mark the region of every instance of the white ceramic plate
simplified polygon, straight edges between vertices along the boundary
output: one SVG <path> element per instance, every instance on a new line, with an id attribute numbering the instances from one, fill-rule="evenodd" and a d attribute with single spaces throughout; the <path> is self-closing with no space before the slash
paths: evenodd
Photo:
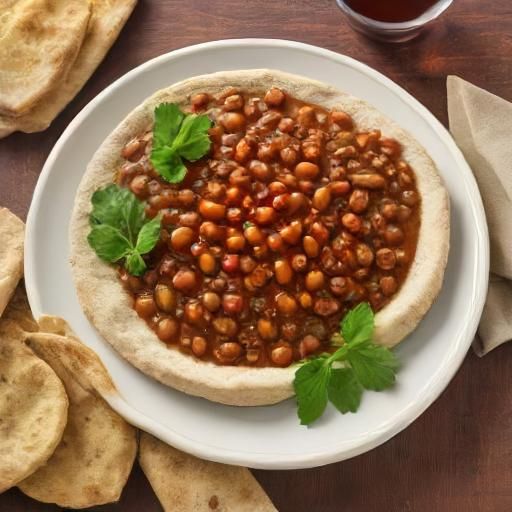
<path id="1" fill-rule="evenodd" d="M 480 196 L 469 168 L 446 130 L 420 103 L 383 75 L 355 60 L 323 49 L 290 41 L 249 39 L 218 41 L 185 48 L 163 55 L 140 66 L 119 79 L 90 102 L 69 125 L 53 149 L 43 169 L 35 191 L 27 223 L 25 269 L 29 300 L 35 315 L 54 314 L 66 318 L 83 341 L 98 353 L 114 379 L 121 396 L 106 397 L 114 407 L 130 421 L 176 447 L 206 459 L 258 468 L 279 469 L 312 467 L 342 460 L 370 450 L 398 433 L 418 417 L 442 392 L 458 369 L 474 336 L 486 293 L 489 259 L 487 230 Z M 417 329 L 396 351 L 403 364 L 396 388 L 384 393 L 366 392 L 358 414 L 339 415 L 331 406 L 312 428 L 301 427 L 296 416 L 294 400 L 267 407 L 239 408 L 220 405 L 186 395 L 158 384 L 122 360 L 96 332 L 84 316 L 77 301 L 68 263 L 68 225 L 76 189 L 88 162 L 102 141 L 131 110 L 155 91 L 185 78 L 214 71 L 262 67 L 275 68 L 321 80 L 368 101 L 409 131 L 424 145 L 440 169 L 451 196 L 451 250 L 443 290 L 436 303 Z"/>

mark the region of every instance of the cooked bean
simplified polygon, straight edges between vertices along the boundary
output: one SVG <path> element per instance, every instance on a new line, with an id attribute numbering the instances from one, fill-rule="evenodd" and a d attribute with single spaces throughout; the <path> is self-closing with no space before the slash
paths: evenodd
<path id="1" fill-rule="evenodd" d="M 286 322 L 282 325 L 281 329 L 281 333 L 283 338 L 289 341 L 293 341 L 297 337 L 297 333 L 298 329 L 297 323 L 290 321 L 291 322 Z"/>
<path id="2" fill-rule="evenodd" d="M 202 304 L 195 300 L 187 303 L 184 308 L 184 314 L 185 318 L 189 323 L 194 325 L 202 323 L 204 315 L 204 310 Z"/>
<path id="3" fill-rule="evenodd" d="M 312 125 L 316 120 L 315 114 L 315 110 L 311 107 L 306 105 L 300 108 L 297 114 L 297 122 L 304 127 L 308 127 Z"/>
<path id="4" fill-rule="evenodd" d="M 157 305 L 159 309 L 167 313 L 172 312 L 176 306 L 176 296 L 174 290 L 165 284 L 160 283 L 155 287 L 154 297 Z"/>
<path id="5" fill-rule="evenodd" d="M 277 214 L 275 210 L 271 207 L 264 206 L 256 208 L 255 215 L 255 220 L 258 224 L 263 225 L 268 225 L 273 223 L 277 219 Z"/>
<path id="6" fill-rule="evenodd" d="M 258 125 L 265 128 L 274 130 L 278 125 L 282 117 L 281 113 L 274 110 L 270 110 L 263 115 L 258 121 Z"/>
<path id="7" fill-rule="evenodd" d="M 163 318 L 158 322 L 157 327 L 157 335 L 161 340 L 166 342 L 173 341 L 177 338 L 178 333 L 179 329 L 179 324 L 175 319 L 171 318 Z"/>
<path id="8" fill-rule="evenodd" d="M 379 284 L 383 294 L 386 296 L 390 296 L 394 294 L 396 291 L 398 287 L 396 280 L 393 276 L 385 276 L 380 279 Z"/>
<path id="9" fill-rule="evenodd" d="M 134 307 L 138 315 L 144 318 L 149 318 L 155 314 L 157 310 L 156 305 L 154 299 L 152 295 L 147 293 L 137 296 Z"/>
<path id="10" fill-rule="evenodd" d="M 288 316 L 294 314 L 297 310 L 298 307 L 297 302 L 294 297 L 287 293 L 283 292 L 277 295 L 276 300 L 276 305 L 279 312 L 284 315 Z"/>
<path id="11" fill-rule="evenodd" d="M 287 212 L 289 215 L 293 215 L 303 208 L 307 206 L 309 200 L 306 197 L 302 192 L 293 192 L 288 196 Z"/>
<path id="12" fill-rule="evenodd" d="M 222 259 L 222 267 L 225 272 L 231 273 L 236 272 L 239 268 L 239 258 L 238 254 L 226 254 Z"/>
<path id="13" fill-rule="evenodd" d="M 381 248 L 376 253 L 376 263 L 378 267 L 384 270 L 390 270 L 394 268 L 396 263 L 396 259 L 395 254 L 391 249 L 387 248 Z"/>
<path id="14" fill-rule="evenodd" d="M 262 339 L 270 341 L 275 340 L 278 336 L 278 326 L 275 320 L 272 320 L 264 318 L 260 318 L 257 322 L 257 330 L 259 335 Z"/>
<path id="15" fill-rule="evenodd" d="M 333 294 L 340 297 L 346 296 L 350 289 L 350 281 L 346 277 L 337 276 L 339 277 L 334 277 L 330 279 L 330 289 Z"/>
<path id="16" fill-rule="evenodd" d="M 223 108 L 225 111 L 229 111 L 238 110 L 242 108 L 244 103 L 243 98 L 240 94 L 234 94 L 225 98 Z"/>
<path id="17" fill-rule="evenodd" d="M 355 189 L 352 193 L 349 200 L 349 207 L 353 212 L 358 214 L 363 212 L 367 209 L 369 201 L 369 195 L 367 190 Z"/>
<path id="18" fill-rule="evenodd" d="M 402 196 L 401 200 L 403 204 L 409 207 L 415 206 L 419 201 L 419 197 L 417 193 L 413 190 L 407 190 L 403 192 L 402 191 Z"/>
<path id="19" fill-rule="evenodd" d="M 148 187 L 149 177 L 146 175 L 136 175 L 132 180 L 130 184 L 130 189 L 137 197 L 142 198 L 146 198 L 148 194 Z"/>
<path id="20" fill-rule="evenodd" d="M 322 271 L 318 270 L 312 270 L 306 275 L 305 282 L 306 289 L 310 291 L 315 291 L 319 290 L 323 288 L 325 283 L 325 277 Z"/>
<path id="21" fill-rule="evenodd" d="M 133 139 L 127 143 L 124 147 L 121 152 L 121 156 L 126 159 L 132 162 L 136 162 L 141 158 L 145 148 L 145 142 L 139 139 Z"/>
<path id="22" fill-rule="evenodd" d="M 190 228 L 197 228 L 201 222 L 201 218 L 197 212 L 188 212 L 181 214 L 179 218 L 179 224 L 182 226 Z"/>
<path id="23" fill-rule="evenodd" d="M 282 238 L 280 234 L 278 233 L 273 233 L 267 237 L 267 244 L 268 246 L 272 251 L 279 252 L 283 250 L 285 246 Z"/>
<path id="24" fill-rule="evenodd" d="M 393 220 L 393 219 L 397 218 L 399 209 L 398 205 L 395 203 L 385 203 L 381 208 L 381 212 L 383 216 L 384 217 L 389 220 Z"/>
<path id="25" fill-rule="evenodd" d="M 322 187 L 317 189 L 314 194 L 312 201 L 313 207 L 320 211 L 327 209 L 331 201 L 331 193 L 330 188 L 326 186 L 327 187 Z"/>
<path id="26" fill-rule="evenodd" d="M 221 304 L 221 300 L 218 294 L 214 292 L 205 292 L 204 296 L 203 294 L 202 302 L 206 309 L 211 312 L 215 312 L 220 308 Z"/>
<path id="27" fill-rule="evenodd" d="M 177 200 L 180 206 L 185 207 L 190 207 L 195 204 L 196 198 L 196 196 L 193 190 L 187 189 L 183 189 L 178 191 Z"/>
<path id="28" fill-rule="evenodd" d="M 258 246 L 254 246 L 253 248 L 253 252 L 254 256 L 258 259 L 263 259 L 267 257 L 269 252 L 268 246 L 264 243 L 264 244 Z"/>
<path id="29" fill-rule="evenodd" d="M 243 309 L 244 302 L 242 295 L 236 294 L 227 293 L 223 295 L 222 305 L 224 310 L 226 314 L 236 314 L 240 313 Z"/>
<path id="30" fill-rule="evenodd" d="M 283 163 L 287 166 L 292 166 L 297 160 L 297 156 L 298 158 L 297 152 L 293 149 L 289 147 L 286 147 L 280 150 L 280 157 Z"/>
<path id="31" fill-rule="evenodd" d="M 256 146 L 251 140 L 244 137 L 238 142 L 235 148 L 235 153 L 234 157 L 237 162 L 242 163 L 246 161 L 254 154 Z"/>
<path id="32" fill-rule="evenodd" d="M 320 171 L 320 170 L 317 164 L 310 162 L 303 161 L 296 165 L 294 172 L 296 177 L 299 179 L 304 179 L 308 180 L 316 178 Z"/>
<path id="33" fill-rule="evenodd" d="M 326 298 L 317 298 L 314 303 L 313 310 L 317 315 L 322 316 L 330 316 L 338 312 L 340 308 L 340 304 L 334 299 Z"/>
<path id="34" fill-rule="evenodd" d="M 343 130 L 352 130 L 353 126 L 352 120 L 350 116 L 344 112 L 340 111 L 332 111 L 330 117 L 331 115 L 331 121 L 337 125 Z"/>
<path id="35" fill-rule="evenodd" d="M 199 212 L 203 218 L 214 221 L 215 220 L 222 220 L 225 216 L 226 210 L 226 206 L 222 204 L 216 203 L 212 201 L 204 199 L 201 199 L 199 203 Z"/>
<path id="36" fill-rule="evenodd" d="M 240 235 L 232 236 L 226 239 L 226 246 L 228 250 L 229 251 L 234 253 L 239 252 L 240 252 L 244 249 L 245 243 L 245 239 L 241 233 Z"/>
<path id="37" fill-rule="evenodd" d="M 199 230 L 200 235 L 209 241 L 220 241 L 224 239 L 225 233 L 225 228 L 218 225 L 210 221 L 206 221 L 201 224 Z"/>
<path id="38" fill-rule="evenodd" d="M 320 347 L 320 340 L 316 337 L 312 335 L 306 335 L 299 344 L 299 352 L 302 359 L 313 353 Z"/>
<path id="39" fill-rule="evenodd" d="M 278 128 L 281 132 L 285 133 L 289 133 L 293 131 L 295 125 L 294 120 L 288 117 L 284 117 L 280 122 L 278 126 Z"/>
<path id="40" fill-rule="evenodd" d="M 212 275 L 216 273 L 217 265 L 215 257 L 209 252 L 206 252 L 199 255 L 198 262 L 199 267 L 203 273 Z"/>
<path id="41" fill-rule="evenodd" d="M 307 309 L 308 309 L 312 306 L 313 302 L 312 297 L 307 291 L 304 291 L 299 294 L 298 299 L 300 304 L 302 308 Z"/>
<path id="42" fill-rule="evenodd" d="M 199 357 L 203 356 L 206 352 L 207 348 L 207 342 L 205 338 L 201 336 L 195 336 L 192 340 L 191 348 L 193 353 L 198 357 Z"/>
<path id="43" fill-rule="evenodd" d="M 259 360 L 261 354 L 261 350 L 258 348 L 248 348 L 246 352 L 246 359 L 249 363 L 254 364 Z"/>
<path id="44" fill-rule="evenodd" d="M 317 257 L 319 253 L 320 249 L 320 247 L 316 239 L 309 235 L 305 235 L 303 239 L 303 247 L 305 252 L 308 257 L 313 258 Z"/>
<path id="45" fill-rule="evenodd" d="M 275 261 L 274 266 L 274 272 L 276 280 L 279 284 L 283 285 L 287 284 L 292 280 L 293 276 L 292 268 L 289 263 L 286 259 L 280 259 Z"/>
<path id="46" fill-rule="evenodd" d="M 363 243 L 359 243 L 356 247 L 356 254 L 357 260 L 360 265 L 364 267 L 368 267 L 373 263 L 374 255 L 371 249 L 368 245 Z"/>
<path id="47" fill-rule="evenodd" d="M 400 222 L 404 222 L 409 219 L 412 213 L 412 211 L 409 207 L 404 205 L 400 205 L 398 208 L 398 213 L 397 211 L 398 218 Z"/>
<path id="48" fill-rule="evenodd" d="M 193 271 L 186 269 L 180 269 L 174 276 L 172 282 L 174 288 L 180 291 L 186 292 L 190 291 L 196 287 L 197 281 L 196 275 Z"/>
<path id="49" fill-rule="evenodd" d="M 241 222 L 243 218 L 242 214 L 242 210 L 239 208 L 233 208 L 233 207 L 227 209 L 226 216 L 227 221 L 232 224 L 237 224 Z"/>
<path id="50" fill-rule="evenodd" d="M 226 185 L 217 181 L 210 181 L 207 185 L 207 193 L 210 199 L 216 201 L 222 200 L 224 198 L 226 191 Z"/>
<path id="51" fill-rule="evenodd" d="M 273 87 L 265 93 L 264 99 L 265 103 L 270 107 L 278 107 L 284 102 L 285 98 L 285 94 L 278 88 Z"/>
<path id="52" fill-rule="evenodd" d="M 342 222 L 343 226 L 347 228 L 351 233 L 356 233 L 360 231 L 362 224 L 361 218 L 353 213 L 347 213 L 342 216 Z"/>
<path id="53" fill-rule="evenodd" d="M 246 239 L 251 245 L 256 246 L 262 244 L 265 240 L 265 236 L 259 227 L 252 225 L 247 227 L 244 231 L 244 235 Z"/>
<path id="54" fill-rule="evenodd" d="M 244 115 L 240 113 L 232 112 L 227 112 L 219 116 L 218 120 L 225 130 L 231 133 L 240 132 L 244 129 L 246 121 Z"/>
<path id="55" fill-rule="evenodd" d="M 290 204 L 290 194 L 286 193 L 283 193 L 278 195 L 274 197 L 272 204 L 273 208 L 278 211 L 283 211 L 288 209 Z"/>
<path id="56" fill-rule="evenodd" d="M 261 265 L 257 265 L 250 275 L 250 280 L 252 284 L 256 287 L 261 287 L 265 285 L 268 280 L 272 277 L 272 273 L 267 269 Z"/>
<path id="57" fill-rule="evenodd" d="M 381 138 L 379 142 L 381 152 L 390 157 L 395 158 L 401 155 L 401 147 L 399 143 L 395 139 L 387 138 Z"/>
<path id="58" fill-rule="evenodd" d="M 252 160 L 249 165 L 249 169 L 252 175 L 257 179 L 264 182 L 267 182 L 273 179 L 274 174 L 271 168 L 265 163 L 259 160 Z"/>
<path id="59" fill-rule="evenodd" d="M 214 352 L 217 359 L 223 364 L 232 364 L 241 356 L 242 352 L 242 348 L 240 344 L 235 342 L 225 342 L 220 345 Z"/>
<path id="60" fill-rule="evenodd" d="M 203 109 L 208 105 L 209 101 L 209 95 L 205 93 L 198 93 L 200 94 L 196 94 L 191 97 L 191 103 L 194 110 L 195 111 L 201 110 Z"/>
<path id="61" fill-rule="evenodd" d="M 284 241 L 290 245 L 294 245 L 298 243 L 300 239 L 302 232 L 302 224 L 298 221 L 293 221 L 287 226 L 286 226 L 280 230 L 280 234 Z"/>
<path id="62" fill-rule="evenodd" d="M 288 366 L 292 363 L 293 353 L 292 348 L 289 346 L 282 345 L 273 349 L 271 353 L 271 358 L 273 363 L 279 366 L 284 367 Z"/>
<path id="63" fill-rule="evenodd" d="M 298 187 L 301 192 L 308 195 L 314 194 L 313 193 L 315 189 L 315 185 L 312 181 L 308 180 L 300 180 L 298 183 Z"/>
<path id="64" fill-rule="evenodd" d="M 293 269 L 297 272 L 304 272 L 307 268 L 307 259 L 305 255 L 303 254 L 296 254 L 292 257 L 292 261 L 291 264 Z"/>
<path id="65" fill-rule="evenodd" d="M 385 188 L 386 184 L 385 178 L 378 174 L 374 173 L 372 174 L 355 174 L 349 175 L 348 179 L 350 180 L 353 186 L 358 187 L 365 188 L 373 190 Z"/>
<path id="66" fill-rule="evenodd" d="M 195 232 L 189 227 L 179 227 L 174 230 L 171 234 L 170 242 L 173 249 L 179 251 L 189 248 L 193 242 L 196 238 Z"/>
<path id="67" fill-rule="evenodd" d="M 240 268 L 243 273 L 248 274 L 252 272 L 255 268 L 257 264 L 254 260 L 254 259 L 247 255 L 244 255 L 240 257 Z"/>
<path id="68" fill-rule="evenodd" d="M 274 196 L 279 196 L 277 195 L 285 194 L 287 191 L 287 187 L 282 183 L 278 181 L 273 181 L 275 182 L 272 182 L 268 185 L 269 193 Z"/>
<path id="69" fill-rule="evenodd" d="M 341 196 L 347 194 L 350 190 L 351 186 L 349 182 L 347 181 L 334 181 L 329 184 L 330 190 L 331 190 L 331 194 L 336 197 Z"/>
<path id="70" fill-rule="evenodd" d="M 404 234 L 402 230 L 398 227 L 390 224 L 387 227 L 384 233 L 384 238 L 387 244 L 395 246 L 400 245 L 404 240 Z"/>
<path id="71" fill-rule="evenodd" d="M 309 230 L 309 234 L 317 241 L 320 246 L 325 245 L 329 238 L 329 232 L 325 226 L 320 222 L 314 222 L 311 226 Z"/>
<path id="72" fill-rule="evenodd" d="M 236 322 L 232 319 L 228 317 L 219 317 L 213 320 L 212 324 L 216 332 L 223 335 L 230 337 L 234 336 L 237 332 L 238 328 Z"/>
<path id="73" fill-rule="evenodd" d="M 244 194 L 240 188 L 236 187 L 231 187 L 226 190 L 226 192 L 225 203 L 229 206 L 236 206 L 240 205 L 244 196 Z"/>

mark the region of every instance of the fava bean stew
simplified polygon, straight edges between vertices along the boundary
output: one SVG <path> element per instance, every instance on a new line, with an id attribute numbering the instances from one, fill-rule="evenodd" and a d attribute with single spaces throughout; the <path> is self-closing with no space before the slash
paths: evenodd
<path id="1" fill-rule="evenodd" d="M 346 311 L 362 301 L 368 301 L 376 312 L 385 306 L 400 289 L 415 254 L 420 220 L 420 199 L 411 167 L 401 158 L 402 148 L 396 140 L 381 136 L 379 129 L 360 133 L 349 115 L 302 102 L 276 87 L 257 95 L 230 88 L 215 96 L 204 93 L 192 96 L 187 111 L 208 115 L 213 123 L 209 133 L 212 144 L 208 155 L 193 163 L 187 162 L 187 174 L 180 184 L 171 184 L 161 178 L 151 165 L 152 131 L 143 134 L 127 143 L 121 154 L 125 161 L 116 176 L 116 183 L 131 190 L 140 199 L 146 201 L 146 215 L 151 218 L 162 214 L 160 241 L 145 259 L 148 270 L 138 278 L 119 267 L 120 278 L 133 298 L 134 309 L 156 333 L 161 340 L 191 356 L 224 365 L 285 367 L 312 354 L 332 350 L 330 341 Z"/>

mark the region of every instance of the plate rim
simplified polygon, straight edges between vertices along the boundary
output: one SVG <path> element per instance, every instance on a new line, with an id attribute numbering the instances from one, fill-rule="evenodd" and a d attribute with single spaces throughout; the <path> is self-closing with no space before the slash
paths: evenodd
<path id="1" fill-rule="evenodd" d="M 149 432 L 175 447 L 199 457 L 223 463 L 240 465 L 264 469 L 293 469 L 314 467 L 344 460 L 366 452 L 382 444 L 403 430 L 420 416 L 444 391 L 460 367 L 475 335 L 487 293 L 489 269 L 489 240 L 484 208 L 476 182 L 469 166 L 448 131 L 426 107 L 399 85 L 378 71 L 351 57 L 320 47 L 300 42 L 281 39 L 256 38 L 211 41 L 179 48 L 155 57 L 139 65 L 118 78 L 87 103 L 62 132 L 47 158 L 36 183 L 26 222 L 24 267 L 25 271 L 25 284 L 30 305 L 36 318 L 43 314 L 41 301 L 36 286 L 34 255 L 35 235 L 35 218 L 41 202 L 51 170 L 71 134 L 76 130 L 84 118 L 125 82 L 164 62 L 193 53 L 215 49 L 242 46 L 291 48 L 335 61 L 350 66 L 373 80 L 381 83 L 412 109 L 442 137 L 439 137 L 465 176 L 464 182 L 475 223 L 476 238 L 475 293 L 469 306 L 471 320 L 460 329 L 457 341 L 446 356 L 441 375 L 433 382 L 425 384 L 418 392 L 419 399 L 401 410 L 378 429 L 349 441 L 338 443 L 331 449 L 300 455 L 287 454 L 284 463 L 276 453 L 272 458 L 265 454 L 239 451 L 216 447 L 189 439 L 182 434 L 168 428 L 139 411 L 122 397 L 122 391 L 104 397 L 111 407 L 133 424 Z"/>

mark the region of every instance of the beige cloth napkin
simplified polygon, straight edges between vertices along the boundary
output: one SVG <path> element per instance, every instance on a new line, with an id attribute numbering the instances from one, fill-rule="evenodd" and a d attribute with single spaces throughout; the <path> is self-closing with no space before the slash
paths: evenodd
<path id="1" fill-rule="evenodd" d="M 455 76 L 449 76 L 447 80 L 449 122 L 451 133 L 472 169 L 478 184 L 486 213 L 490 239 L 490 268 L 491 272 L 488 295 L 478 330 L 478 335 L 473 345 L 477 355 L 483 355 L 505 342 L 512 339 L 512 104 Z"/>

